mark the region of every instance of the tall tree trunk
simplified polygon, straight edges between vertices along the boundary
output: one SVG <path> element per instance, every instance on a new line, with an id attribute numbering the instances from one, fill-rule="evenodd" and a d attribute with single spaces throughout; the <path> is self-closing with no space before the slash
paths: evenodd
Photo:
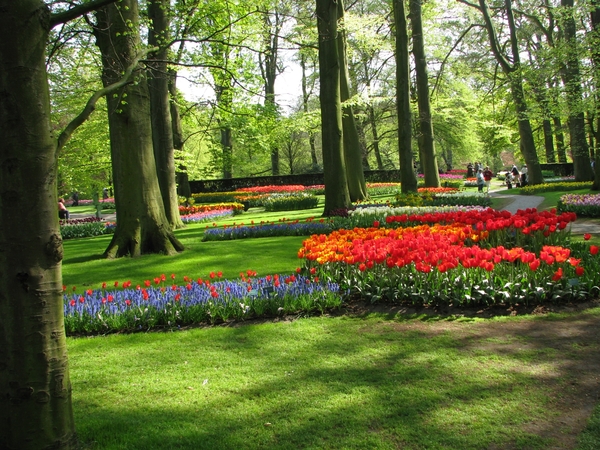
<path id="1" fill-rule="evenodd" d="M 595 114 L 596 119 L 595 136 L 595 144 L 594 181 L 592 189 L 596 191 L 600 190 L 600 0 L 591 0 L 591 4 L 593 8 L 590 13 L 590 19 L 592 31 L 591 34 L 591 54 L 593 65 L 593 79 L 595 86 L 595 105 L 596 109 Z"/>
<path id="2" fill-rule="evenodd" d="M 309 104 L 308 106 L 309 96 L 307 87 L 306 66 L 306 57 L 301 52 L 300 57 L 300 64 L 302 71 L 301 83 L 302 91 L 302 100 L 303 110 L 306 115 L 309 111 Z M 318 167 L 318 160 L 316 150 L 315 139 L 314 134 L 310 129 L 308 132 L 311 157 L 312 169 L 314 171 L 316 171 Z"/>
<path id="3" fill-rule="evenodd" d="M 419 120 L 419 129 L 421 137 L 418 141 L 422 147 L 420 148 L 421 162 L 424 173 L 426 187 L 440 187 L 440 182 L 435 147 L 429 95 L 429 84 L 422 23 L 422 19 L 421 0 L 410 0 L 410 12 L 409 16 L 411 21 L 412 29 L 413 53 L 415 61 L 416 83 L 418 100 Z"/>
<path id="4" fill-rule="evenodd" d="M 217 104 L 218 104 L 220 112 L 218 121 L 220 130 L 220 143 L 222 151 L 222 163 L 223 179 L 231 179 L 233 175 L 233 150 L 232 131 L 229 122 L 229 115 L 231 114 L 232 102 L 231 76 L 224 70 L 216 68 L 212 71 L 216 83 L 215 87 Z M 222 61 L 226 61 L 227 58 L 225 54 Z"/>
<path id="5" fill-rule="evenodd" d="M 340 60 L 340 96 L 342 104 L 342 114 L 343 136 L 344 157 L 346 165 L 348 189 L 351 201 L 361 201 L 368 198 L 368 194 L 363 171 L 362 156 L 359 137 L 354 114 L 352 106 L 343 103 L 351 99 L 349 80 L 348 64 L 346 50 L 346 34 L 343 27 L 338 33 L 337 45 L 338 43 L 338 53 Z M 338 0 L 338 15 L 339 19 L 343 24 L 344 12 L 344 5 L 343 0 Z"/>
<path id="6" fill-rule="evenodd" d="M 559 116 L 554 116 L 553 119 L 554 128 L 554 132 L 556 140 L 556 145 L 558 161 L 560 163 L 567 163 L 567 156 L 565 140 L 562 122 Z"/>
<path id="7" fill-rule="evenodd" d="M 50 29 L 54 26 L 71 20 L 110 2 L 97 0 L 54 15 L 41 0 L 0 0 L 0 146 L 0 448 L 26 450 L 52 449 L 63 450 L 78 448 L 75 431 L 71 398 L 71 387 L 64 324 L 61 264 L 64 256 L 57 211 L 57 153 L 74 132 L 89 116 L 94 109 L 98 97 L 92 97 L 84 110 L 71 121 L 57 139 L 53 135 L 50 119 L 50 102 L 46 69 L 46 45 Z"/>
<path id="8" fill-rule="evenodd" d="M 169 70 L 170 111 L 173 146 L 175 151 L 183 151 L 184 143 L 179 107 L 177 101 L 177 89 L 176 84 L 177 76 L 177 72 L 173 70 Z M 176 174 L 177 190 L 178 195 L 186 198 L 187 199 L 192 196 L 186 167 L 182 164 L 179 164 Z"/>
<path id="9" fill-rule="evenodd" d="M 233 150 L 232 131 L 229 126 L 221 127 L 220 134 L 220 141 L 222 149 L 223 159 L 223 179 L 231 179 L 233 175 L 232 171 L 233 167 Z"/>
<path id="10" fill-rule="evenodd" d="M 412 151 L 412 123 L 410 107 L 410 86 L 409 43 L 406 16 L 404 4 L 404 0 L 393 0 L 395 29 L 396 88 L 398 124 L 398 141 L 401 184 L 401 191 L 405 193 L 417 191 L 417 181 L 414 169 L 414 161 Z"/>
<path id="11" fill-rule="evenodd" d="M 104 253 L 105 257 L 138 256 L 145 253 L 173 254 L 184 249 L 175 237 L 166 216 L 157 178 L 152 142 L 152 132 L 150 118 L 150 107 L 147 84 L 141 76 L 136 82 L 124 88 L 119 96 L 107 95 L 111 151 L 117 220 L 117 226 L 113 239 Z M 136 0 L 122 0 L 116 5 L 111 5 L 96 13 L 97 24 L 94 30 L 102 56 L 104 86 L 109 85 L 119 78 L 124 67 L 128 67 L 135 58 L 141 43 L 137 34 L 139 24 L 138 5 Z"/>
<path id="12" fill-rule="evenodd" d="M 531 184 L 543 184 L 543 178 L 534 140 L 532 127 L 529 118 L 529 109 L 527 104 L 523 87 L 523 77 L 521 67 L 519 47 L 511 0 L 504 0 L 507 21 L 509 26 L 510 42 L 512 56 L 510 59 L 502 53 L 503 49 L 497 37 L 496 30 L 492 21 L 488 6 L 485 0 L 479 0 L 478 10 L 482 13 L 492 52 L 503 72 L 509 80 L 510 87 L 517 118 L 520 140 L 520 148 L 528 168 L 528 179 Z M 475 6 L 468 2 L 458 0 L 470 6 Z"/>
<path id="13" fill-rule="evenodd" d="M 573 15 L 573 0 L 560 0 L 563 11 L 561 25 L 562 36 L 566 44 L 567 56 L 566 64 L 562 67 L 561 74 L 565 86 L 569 115 L 568 122 L 570 138 L 570 143 L 573 160 L 575 177 L 575 181 L 586 181 L 594 179 L 590 162 L 585 130 L 585 118 L 582 106 L 582 94 L 581 79 L 579 67 L 579 57 L 577 47 L 575 21 Z"/>
<path id="14" fill-rule="evenodd" d="M 542 125 L 543 129 L 544 139 L 544 145 L 547 163 L 556 163 L 556 153 L 554 147 L 554 137 L 552 128 L 552 124 L 549 119 L 543 119 Z"/>
<path id="15" fill-rule="evenodd" d="M 376 120 L 374 107 L 370 103 L 367 107 L 368 111 L 368 119 L 371 130 L 373 141 L 373 150 L 376 160 L 378 170 L 384 170 L 384 167 L 379 144 L 379 133 Z"/>
<path id="16" fill-rule="evenodd" d="M 316 0 L 317 24 L 319 39 L 320 105 L 321 111 L 322 145 L 325 187 L 325 200 L 324 215 L 327 216 L 339 209 L 348 208 L 351 204 L 347 184 L 343 144 L 343 134 L 340 87 L 340 68 L 341 60 L 338 50 L 338 12 L 336 0 Z"/>
<path id="17" fill-rule="evenodd" d="M 168 57 L 167 45 L 169 37 L 169 25 L 170 21 L 168 16 L 169 0 L 148 0 L 148 14 L 151 24 L 148 31 L 148 43 L 150 47 L 156 47 L 160 49 L 150 55 L 150 68 L 148 82 L 152 129 L 153 146 L 156 163 L 158 179 L 166 216 L 168 221 L 173 229 L 184 228 L 179 212 L 179 205 L 177 191 L 172 124 L 170 112 L 169 89 L 169 77 L 166 61 Z"/>
<path id="18" fill-rule="evenodd" d="M 271 22 L 271 12 L 263 12 L 263 44 L 264 46 L 260 61 L 261 70 L 264 82 L 265 100 L 265 108 L 266 112 L 273 120 L 277 120 L 277 108 L 275 100 L 275 83 L 277 75 L 278 51 L 279 34 L 281 29 L 282 23 L 277 12 L 274 13 L 274 23 Z M 280 175 L 280 163 L 279 148 L 276 143 L 271 143 L 271 169 L 273 177 Z"/>
<path id="19" fill-rule="evenodd" d="M 0 0 L 0 134 L 0 265 L 0 448 L 31 450 L 46 448 L 75 449 L 76 439 L 71 401 L 71 388 L 63 316 L 61 265 L 63 250 L 58 220 L 56 182 L 57 173 L 56 142 L 51 135 L 49 94 L 45 66 L 45 49 L 50 27 L 48 8 L 39 0 Z"/>

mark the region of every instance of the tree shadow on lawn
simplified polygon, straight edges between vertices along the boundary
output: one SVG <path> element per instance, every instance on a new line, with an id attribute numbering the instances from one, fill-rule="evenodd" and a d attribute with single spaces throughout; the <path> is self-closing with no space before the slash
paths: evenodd
<path id="1" fill-rule="evenodd" d="M 163 449 L 168 448 L 405 448 L 574 448 L 576 440 L 598 399 L 600 364 L 600 315 L 581 313 L 556 320 L 514 320 L 465 323 L 386 320 L 382 318 L 358 320 L 345 317 L 309 319 L 315 332 L 296 331 L 298 322 L 290 322 L 197 330 L 180 333 L 146 335 L 147 345 L 132 358 L 123 343 L 122 361 L 111 361 L 107 377 L 80 385 L 74 376 L 74 397 L 79 432 L 85 442 L 98 441 L 89 448 Z M 144 387 L 126 388 L 114 402 L 96 402 L 93 397 L 110 392 L 114 382 L 123 376 L 156 378 L 158 383 L 150 404 L 145 396 L 138 401 L 135 393 Z M 180 359 L 169 356 L 173 345 L 181 346 L 176 353 L 192 363 L 196 355 L 202 354 L 202 366 L 188 372 Z M 178 377 L 176 392 L 160 391 L 160 379 Z M 93 339 L 77 351 L 94 353 Z M 211 347 L 202 346 L 202 335 L 211 332 Z M 228 367 L 244 368 L 231 378 Z M 138 369 L 141 365 L 153 369 L 142 376 Z M 134 440 L 124 443 L 120 436 L 128 435 Z M 93 386 L 94 394 L 86 393 L 86 386 Z M 76 361 L 71 372 L 77 373 Z"/>

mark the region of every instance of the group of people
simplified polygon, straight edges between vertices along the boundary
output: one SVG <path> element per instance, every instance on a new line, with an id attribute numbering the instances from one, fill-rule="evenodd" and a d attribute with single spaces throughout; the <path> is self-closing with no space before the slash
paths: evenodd
<path id="1" fill-rule="evenodd" d="M 505 183 L 508 189 L 512 189 L 513 184 L 517 187 L 522 187 L 526 186 L 528 182 L 527 177 L 527 167 L 525 164 L 522 168 L 520 172 L 514 164 L 511 169 L 505 176 Z"/>
<path id="2" fill-rule="evenodd" d="M 485 186 L 486 189 L 486 193 L 489 193 L 492 177 L 493 179 L 493 173 L 487 165 L 485 168 L 481 168 L 480 164 L 476 162 L 476 170 L 475 175 L 477 183 L 478 191 L 483 192 Z"/>
<path id="3" fill-rule="evenodd" d="M 467 166 L 467 178 L 476 178 L 476 182 L 479 192 L 483 192 L 484 188 L 489 193 L 492 177 L 493 179 L 493 173 L 488 166 L 483 167 L 482 163 L 476 162 L 474 164 L 470 162 Z M 516 165 L 513 165 L 510 171 L 507 172 L 504 181 L 508 189 L 512 189 L 513 186 L 522 187 L 527 185 L 527 167 L 525 164 L 520 171 L 517 169 Z"/>

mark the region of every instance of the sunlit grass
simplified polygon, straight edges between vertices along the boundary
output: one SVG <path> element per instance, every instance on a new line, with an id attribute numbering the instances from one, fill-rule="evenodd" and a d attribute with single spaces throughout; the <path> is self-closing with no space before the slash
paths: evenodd
<path id="1" fill-rule="evenodd" d="M 452 449 L 511 448 L 542 449 L 552 447 L 552 439 L 529 431 L 522 425 L 553 419 L 560 411 L 547 384 L 550 379 L 561 385 L 564 374 L 554 352 L 541 348 L 518 352 L 508 342 L 494 342 L 499 351 L 478 351 L 479 338 L 474 337 L 484 322 L 460 324 L 461 333 L 438 331 L 437 323 L 424 324 L 412 331 L 411 321 L 403 323 L 375 316 L 361 319 L 315 317 L 292 322 L 256 324 L 232 328 L 205 328 L 173 333 L 156 333 L 94 338 L 68 339 L 77 427 L 80 438 L 92 448 L 117 449 L 344 448 L 444 448 Z M 535 343 L 535 337 L 521 336 L 522 345 Z"/>

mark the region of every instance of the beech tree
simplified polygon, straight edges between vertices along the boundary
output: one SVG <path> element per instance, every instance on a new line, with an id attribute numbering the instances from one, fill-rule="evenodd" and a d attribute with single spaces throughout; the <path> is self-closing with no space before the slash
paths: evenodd
<path id="1" fill-rule="evenodd" d="M 150 106 L 152 133 L 152 140 L 159 184 L 166 217 L 173 229 L 185 227 L 179 213 L 174 152 L 174 137 L 172 120 L 169 87 L 170 76 L 167 65 L 170 33 L 170 4 L 169 0 L 148 0 L 147 5 L 148 17 L 150 21 L 148 33 L 148 46 L 158 49 L 150 54 L 148 85 L 150 97 Z"/>
<path id="2" fill-rule="evenodd" d="M 350 87 L 350 77 L 348 69 L 347 46 L 347 40 L 344 19 L 345 13 L 343 0 L 338 0 L 338 19 L 342 25 L 338 31 L 338 40 L 337 38 L 340 78 L 340 96 L 342 111 L 343 143 L 345 164 L 346 166 L 348 189 L 351 201 L 358 201 L 368 199 L 367 189 L 363 171 L 362 154 L 358 132 L 353 107 L 349 102 L 351 98 Z"/>
<path id="3" fill-rule="evenodd" d="M 339 13 L 338 4 L 339 0 L 316 0 L 317 25 L 319 38 L 320 99 L 323 161 L 325 188 L 325 200 L 324 215 L 329 215 L 337 209 L 347 208 L 351 205 L 347 182 L 346 167 L 344 156 L 342 115 L 340 87 L 340 60 L 338 40 L 340 38 L 338 28 Z"/>
<path id="4" fill-rule="evenodd" d="M 421 0 L 410 0 L 410 12 L 409 17 L 411 22 L 412 28 L 413 56 L 414 55 L 419 116 L 418 118 L 419 130 L 419 149 L 421 163 L 425 179 L 425 186 L 430 187 L 440 187 L 440 181 L 436 156 L 435 151 L 435 145 L 429 91 L 429 79 L 428 74 L 422 23 Z"/>
<path id="5" fill-rule="evenodd" d="M 110 258 L 126 256 L 137 256 L 146 253 L 174 254 L 183 250 L 183 246 L 174 235 L 166 215 L 157 176 L 152 139 L 152 130 L 150 118 L 150 105 L 147 82 L 141 73 L 137 78 L 118 92 L 107 96 L 113 177 L 115 189 L 115 201 L 118 220 L 114 235 L 104 255 Z M 94 31 L 102 56 L 103 69 L 102 80 L 105 86 L 113 84 L 120 76 L 124 68 L 133 65 L 140 57 L 139 16 L 137 0 L 122 0 L 117 4 L 112 4 L 96 12 L 96 21 Z"/>
<path id="6" fill-rule="evenodd" d="M 482 15 L 491 50 L 498 63 L 509 82 L 513 102 L 516 114 L 520 139 L 520 149 L 528 168 L 528 179 L 531 184 L 539 184 L 543 182 L 542 172 L 537 154 L 529 115 L 530 113 L 524 90 L 519 45 L 512 7 L 512 0 L 504 0 L 504 10 L 509 31 L 509 44 L 511 51 L 510 57 L 505 54 L 503 47 L 499 41 L 496 29 L 486 0 L 479 0 L 478 4 L 471 3 L 465 0 L 457 0 L 478 10 Z"/>
<path id="7" fill-rule="evenodd" d="M 396 52 L 395 56 L 396 60 L 396 95 L 398 122 L 398 144 L 400 165 L 401 185 L 401 191 L 405 193 L 417 191 L 417 181 L 415 172 L 413 167 L 414 163 L 412 151 L 412 121 L 410 105 L 410 75 L 409 52 L 408 48 L 409 42 L 408 36 L 406 14 L 404 4 L 404 0 L 393 0 Z"/>
<path id="8" fill-rule="evenodd" d="M 595 140 L 596 145 L 595 152 L 595 172 L 592 190 L 600 190 L 600 93 L 600 5 L 600 0 L 591 0 L 592 7 L 590 13 L 591 30 L 590 35 L 590 48 L 593 65 L 593 78 L 596 89 L 595 93 L 596 101 L 596 109 L 595 113 L 596 119 L 596 124 L 595 129 L 596 133 Z"/>
<path id="9" fill-rule="evenodd" d="M 74 132 L 91 114 L 99 98 L 120 87 L 129 80 L 132 69 L 129 65 L 118 81 L 93 95 L 82 112 L 71 121 L 57 137 L 52 133 L 50 121 L 50 102 L 45 60 L 46 43 L 51 28 L 110 3 L 115 0 L 94 0 L 54 14 L 41 0 L 0 0 L 0 144 L 0 297 L 0 448 L 10 450 L 71 449 L 77 446 L 71 399 L 71 387 L 64 324 L 61 265 L 63 250 L 58 221 L 56 181 L 58 153 Z"/>

